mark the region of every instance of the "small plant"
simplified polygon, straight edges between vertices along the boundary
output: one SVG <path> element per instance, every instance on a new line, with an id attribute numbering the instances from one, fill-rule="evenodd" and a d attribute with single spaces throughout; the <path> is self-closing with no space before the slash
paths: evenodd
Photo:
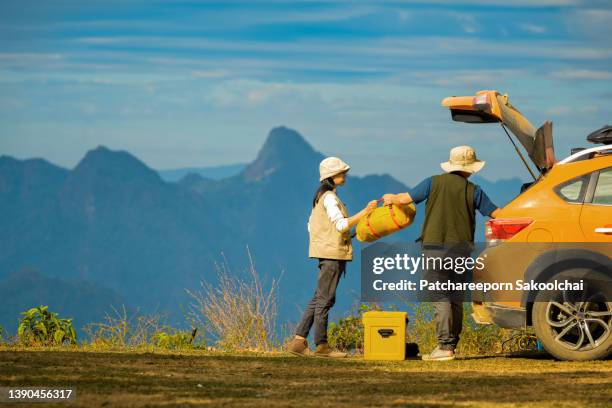
<path id="1" fill-rule="evenodd" d="M 192 347 L 197 333 L 197 329 L 193 329 L 191 332 L 177 330 L 170 328 L 168 328 L 157 333 L 152 337 L 153 344 L 157 347 L 165 349 L 183 349 Z"/>
<path id="2" fill-rule="evenodd" d="M 366 304 L 362 304 L 348 316 L 340 318 L 337 322 L 330 323 L 328 330 L 328 344 L 332 347 L 342 351 L 346 351 L 355 350 L 359 352 L 363 352 L 364 330 L 362 319 L 363 313 L 370 311 L 378 311 L 382 309 L 376 304 L 370 305 Z"/>
<path id="3" fill-rule="evenodd" d="M 506 337 L 501 346 L 504 353 L 512 353 L 528 351 L 533 351 L 538 350 L 538 340 L 534 333 L 533 328 L 523 330 L 512 330 Z"/>
<path id="4" fill-rule="evenodd" d="M 62 345 L 66 343 L 72 344 L 76 344 L 76 333 L 72 323 L 72 319 L 68 319 L 58 318 L 58 314 L 49 312 L 48 306 L 39 306 L 22 313 L 22 317 L 19 321 L 17 336 L 21 344 L 28 345 L 38 345 L 45 346 Z"/>

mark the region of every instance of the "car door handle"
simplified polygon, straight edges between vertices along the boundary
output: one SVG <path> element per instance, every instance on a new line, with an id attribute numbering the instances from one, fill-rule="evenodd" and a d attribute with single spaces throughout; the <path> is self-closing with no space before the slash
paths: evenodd
<path id="1" fill-rule="evenodd" d="M 594 231 L 595 233 L 608 234 L 612 234 L 612 227 L 596 227 Z"/>

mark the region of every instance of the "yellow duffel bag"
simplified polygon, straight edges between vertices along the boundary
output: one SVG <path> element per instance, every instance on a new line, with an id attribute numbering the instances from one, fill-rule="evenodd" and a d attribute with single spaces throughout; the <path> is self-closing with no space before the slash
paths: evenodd
<path id="1" fill-rule="evenodd" d="M 356 230 L 356 236 L 359 241 L 364 242 L 373 242 L 380 238 L 400 230 L 410 225 L 414 220 L 416 213 L 416 206 L 412 203 L 408 205 L 388 205 L 377 208 L 361 219 L 357 225 Z"/>

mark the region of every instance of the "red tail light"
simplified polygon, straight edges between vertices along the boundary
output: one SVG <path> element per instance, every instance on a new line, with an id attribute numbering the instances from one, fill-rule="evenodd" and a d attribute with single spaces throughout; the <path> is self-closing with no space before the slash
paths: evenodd
<path id="1" fill-rule="evenodd" d="M 485 236 L 488 242 L 501 240 L 501 241 L 510 239 L 533 222 L 533 220 L 529 218 L 508 218 L 506 219 L 492 219 L 486 222 Z"/>

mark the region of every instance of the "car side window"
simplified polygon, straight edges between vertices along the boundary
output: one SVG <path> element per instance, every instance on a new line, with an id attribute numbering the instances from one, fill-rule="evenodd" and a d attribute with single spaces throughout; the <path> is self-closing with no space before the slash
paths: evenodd
<path id="1" fill-rule="evenodd" d="M 612 205 L 612 168 L 610 168 L 600 172 L 597 183 L 594 193 L 592 202 L 593 204 L 608 205 Z"/>
<path id="2" fill-rule="evenodd" d="M 586 188 L 588 184 L 588 175 L 567 181 L 556 188 L 557 194 L 563 199 L 568 202 L 577 203 L 582 202 Z"/>

